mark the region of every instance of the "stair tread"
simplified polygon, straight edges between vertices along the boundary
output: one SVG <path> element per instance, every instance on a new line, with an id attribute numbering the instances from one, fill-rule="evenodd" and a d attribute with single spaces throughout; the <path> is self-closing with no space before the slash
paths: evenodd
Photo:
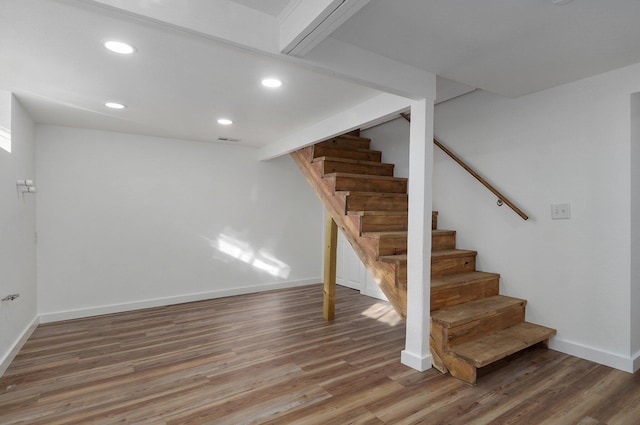
<path id="1" fill-rule="evenodd" d="M 407 255 L 405 254 L 400 254 L 396 255 L 391 255 L 379 256 L 378 261 L 390 263 L 402 264 L 407 262 Z"/>
<path id="2" fill-rule="evenodd" d="M 336 191 L 335 194 L 344 196 L 353 195 L 365 196 L 378 197 L 408 197 L 407 193 L 382 192 L 356 191 L 352 190 L 345 190 L 341 191 Z"/>
<path id="3" fill-rule="evenodd" d="M 408 211 L 397 211 L 389 210 L 391 211 L 383 210 L 365 210 L 363 211 L 349 211 L 347 215 L 360 216 L 408 216 Z"/>
<path id="4" fill-rule="evenodd" d="M 371 139 L 369 138 L 368 138 L 357 136 L 346 134 L 341 134 L 343 135 L 335 136 L 334 138 L 328 139 L 330 140 L 338 138 L 341 138 L 354 140 L 369 141 L 370 143 Z"/>
<path id="5" fill-rule="evenodd" d="M 499 295 L 492 296 L 445 308 L 432 312 L 431 319 L 446 328 L 458 326 L 492 315 L 500 311 L 522 304 L 526 305 L 526 300 Z"/>
<path id="6" fill-rule="evenodd" d="M 379 239 L 387 237 L 407 237 L 407 231 L 380 231 L 378 232 L 365 232 L 361 234 L 363 235 L 361 236 L 370 238 Z"/>
<path id="7" fill-rule="evenodd" d="M 556 334 L 556 330 L 527 322 L 523 322 L 501 330 L 495 331 L 473 340 L 465 342 L 454 347 L 450 350 L 455 356 L 473 364 L 476 367 L 482 367 L 543 341 Z"/>
<path id="8" fill-rule="evenodd" d="M 496 279 L 500 277 L 500 275 L 496 273 L 483 272 L 479 271 L 470 271 L 472 272 L 458 273 L 431 279 L 431 287 L 445 288 L 449 286 L 455 286 L 463 284 L 467 284 L 492 279 Z"/>
<path id="9" fill-rule="evenodd" d="M 476 251 L 464 250 L 460 250 L 456 249 L 452 250 L 432 251 L 431 255 L 432 259 L 439 259 L 461 257 L 465 257 L 471 255 L 475 256 L 477 253 Z M 407 261 L 407 254 L 402 254 L 400 255 L 391 255 L 381 256 L 377 259 L 380 261 L 394 263 L 402 263 Z"/>
<path id="10" fill-rule="evenodd" d="M 433 229 L 432 231 L 432 235 L 440 235 L 455 234 L 456 232 L 455 230 L 437 229 Z"/>
<path id="11" fill-rule="evenodd" d="M 313 147 L 317 146 L 321 148 L 335 149 L 337 150 L 351 152 L 355 151 L 358 152 L 369 153 L 382 154 L 382 152 L 381 151 L 372 149 L 356 147 L 338 146 L 339 145 L 331 146 L 327 146 L 319 144 Z M 347 152 L 342 152 L 345 153 Z M 322 155 L 325 156 L 327 155 Z"/>
<path id="12" fill-rule="evenodd" d="M 382 166 L 390 166 L 395 164 L 372 161 L 362 160 L 343 158 L 335 157 L 323 156 L 321 157 L 317 157 L 312 160 L 313 163 L 317 162 L 326 161 L 330 161 L 346 163 L 353 164 L 365 165 Z"/>
<path id="13" fill-rule="evenodd" d="M 467 250 L 453 249 L 455 250 L 444 250 L 432 251 L 431 255 L 432 259 L 438 260 L 439 259 L 451 258 L 462 257 L 473 256 L 477 255 L 477 251 Z"/>
<path id="14" fill-rule="evenodd" d="M 376 232 L 365 232 L 361 235 L 364 237 L 377 238 L 385 237 L 404 236 L 408 235 L 408 231 L 378 231 Z M 432 235 L 449 235 L 457 233 L 451 230 L 432 230 Z M 441 252 L 443 251 L 438 251 Z"/>
<path id="15" fill-rule="evenodd" d="M 311 152 L 310 159 L 313 160 L 314 158 L 327 156 L 353 159 L 366 160 L 381 163 L 382 152 L 378 150 L 374 150 L 361 146 L 351 146 L 329 143 L 327 144 L 321 143 L 313 146 Z"/>
<path id="16" fill-rule="evenodd" d="M 344 173 L 338 172 L 333 173 L 325 174 L 325 177 L 340 177 L 360 179 L 374 179 L 379 180 L 400 181 L 406 181 L 409 179 L 401 177 L 384 176 L 361 174 Z M 371 193 L 377 193 L 375 192 L 368 192 Z"/>
<path id="17" fill-rule="evenodd" d="M 475 255 L 478 253 L 476 251 L 462 250 L 444 250 L 442 251 L 432 251 L 432 259 L 441 259 L 448 258 L 463 257 L 471 255 Z M 407 262 L 407 254 L 399 254 L 397 255 L 390 255 L 380 256 L 377 260 L 383 262 L 401 264 Z"/>

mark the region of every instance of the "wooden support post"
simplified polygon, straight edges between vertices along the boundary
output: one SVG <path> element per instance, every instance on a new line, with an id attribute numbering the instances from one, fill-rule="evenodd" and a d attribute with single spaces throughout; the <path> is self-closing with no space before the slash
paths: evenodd
<path id="1" fill-rule="evenodd" d="M 326 320 L 333 320 L 335 315 L 335 303 L 336 281 L 336 262 L 337 240 L 337 225 L 330 215 L 327 213 L 325 240 L 324 266 L 323 315 Z"/>

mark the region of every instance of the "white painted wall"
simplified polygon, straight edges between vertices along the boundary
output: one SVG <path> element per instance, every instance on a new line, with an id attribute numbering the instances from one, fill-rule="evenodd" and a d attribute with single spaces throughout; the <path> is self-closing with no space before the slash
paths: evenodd
<path id="1" fill-rule="evenodd" d="M 477 92 L 437 105 L 435 117 L 436 137 L 483 174 L 531 217 L 526 223 L 505 206 L 497 208 L 495 197 L 437 149 L 435 159 L 434 208 L 439 210 L 439 228 L 456 228 L 460 247 L 479 250 L 478 269 L 501 272 L 501 293 L 528 299 L 527 320 L 557 328 L 558 334 L 552 341 L 552 348 L 627 370 L 632 370 L 630 335 L 632 319 L 638 324 L 637 294 L 629 303 L 632 262 L 630 247 L 632 179 L 638 176 L 630 172 L 630 94 L 640 91 L 640 68 L 639 64 L 516 99 L 507 99 L 485 92 Z M 570 202 L 571 220 L 550 220 L 550 204 Z M 635 348 L 638 343 L 634 324 Z"/>
<path id="2" fill-rule="evenodd" d="M 11 153 L 0 148 L 0 298 L 17 293 L 21 296 L 14 301 L 0 302 L 0 377 L 22 344 L 37 324 L 36 271 L 35 222 L 36 194 L 23 194 L 18 191 L 16 185 L 16 179 L 35 179 L 35 129 L 33 121 L 19 103 L 10 93 L 0 91 L 0 101 L 3 105 L 2 126 L 12 129 L 12 140 Z"/>
<path id="3" fill-rule="evenodd" d="M 371 139 L 371 149 L 383 151 L 382 162 L 394 164 L 394 176 L 409 178 L 409 139 L 410 123 L 403 118 L 399 118 L 384 124 L 370 128 L 362 132 L 362 136 Z"/>
<path id="4" fill-rule="evenodd" d="M 322 274 L 322 209 L 312 190 L 289 156 L 266 162 L 259 162 L 256 149 L 53 126 L 37 126 L 38 210 L 38 291 L 42 321 L 47 321 L 150 306 L 319 282 Z"/>
<path id="5" fill-rule="evenodd" d="M 630 298 L 631 324 L 631 354 L 635 361 L 634 370 L 640 369 L 640 93 L 634 93 L 631 97 L 631 294 Z"/>
<path id="6" fill-rule="evenodd" d="M 353 289 L 359 290 L 361 294 L 386 301 L 386 297 L 374 279 L 365 267 L 349 243 L 339 230 L 338 234 L 336 276 L 336 283 Z"/>
<path id="7" fill-rule="evenodd" d="M 526 222 L 505 206 L 496 207 L 496 198 L 440 150 L 435 148 L 433 209 L 439 211 L 439 228 L 457 230 L 458 247 L 478 250 L 478 269 L 502 273 L 501 293 L 528 299 L 527 320 L 559 329 L 551 345 L 555 349 L 625 370 L 638 370 L 640 343 L 640 226 L 640 94 L 630 95 L 640 91 L 640 64 L 517 99 L 504 98 L 485 92 L 476 92 L 435 106 L 435 135 L 506 194 L 531 217 Z M 363 132 L 363 136 L 371 138 L 373 147 L 384 151 L 383 161 L 396 163 L 396 174 L 402 176 L 408 160 L 408 123 L 399 119 Z M 572 217 L 569 221 L 550 220 L 550 203 L 571 202 Z"/>

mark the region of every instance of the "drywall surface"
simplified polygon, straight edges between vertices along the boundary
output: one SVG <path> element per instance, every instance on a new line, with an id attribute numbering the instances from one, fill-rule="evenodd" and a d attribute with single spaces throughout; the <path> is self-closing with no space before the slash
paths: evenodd
<path id="1" fill-rule="evenodd" d="M 640 91 L 640 64 L 515 99 L 509 99 L 480 91 L 437 105 L 435 116 L 436 137 L 475 168 L 526 212 L 531 219 L 524 221 L 505 206 L 497 207 L 495 197 L 448 157 L 436 150 L 434 181 L 434 209 L 439 210 L 439 227 L 457 229 L 458 247 L 479 250 L 477 262 L 479 269 L 501 273 L 501 293 L 527 299 L 527 320 L 557 328 L 558 334 L 552 341 L 553 348 L 626 370 L 632 369 L 630 356 L 631 308 L 629 300 L 631 276 L 630 230 L 631 226 L 630 107 L 630 94 Z M 551 220 L 550 208 L 555 203 L 571 203 L 571 219 Z"/>
<path id="2" fill-rule="evenodd" d="M 435 148 L 433 209 L 439 211 L 439 228 L 457 230 L 458 247 L 478 250 L 478 269 L 501 273 L 502 294 L 528 299 L 527 320 L 559 329 L 552 343 L 552 348 L 628 371 L 639 368 L 640 343 L 640 270 L 638 264 L 639 242 L 640 180 L 639 101 L 636 93 L 640 90 L 640 64 L 512 100 L 481 91 L 436 105 L 435 136 L 465 160 L 527 213 L 531 219 L 524 221 L 506 206 L 497 207 L 497 198 L 441 151 Z M 383 161 L 396 163 L 396 175 L 407 176 L 409 152 L 409 124 L 400 119 L 364 131 L 363 136 L 372 138 L 372 147 L 383 151 Z M 570 220 L 551 220 L 551 203 L 571 203 Z"/>
<path id="3" fill-rule="evenodd" d="M 361 294 L 386 301 L 386 297 L 371 275 L 361 261 L 346 238 L 339 231 L 338 235 L 337 252 L 336 282 L 340 285 L 359 290 Z"/>
<path id="4" fill-rule="evenodd" d="M 409 141 L 410 123 L 402 117 L 400 118 L 366 130 L 362 132 L 362 137 L 366 137 L 371 139 L 371 148 L 382 151 L 382 162 L 394 164 L 394 176 L 408 178 L 409 176 Z"/>
<path id="5" fill-rule="evenodd" d="M 47 321 L 164 304 L 319 282 L 322 274 L 322 210 L 312 190 L 289 156 L 261 163 L 257 158 L 257 149 L 52 126 L 37 126 L 37 163 L 40 186 L 37 222 L 39 231 L 38 270 L 41 321 Z"/>
<path id="6" fill-rule="evenodd" d="M 21 105 L 10 93 L 0 92 L 0 100 L 3 104 L 3 127 L 10 127 L 12 135 L 11 152 L 0 148 L 0 299 L 12 294 L 20 294 L 15 300 L 0 302 L 0 376 L 2 374 L 21 345 L 37 323 L 36 270 L 35 225 L 36 194 L 22 194 L 16 184 L 17 179 L 35 179 L 35 125 Z M 5 116 L 8 111 L 10 116 Z"/>
<path id="7" fill-rule="evenodd" d="M 631 95 L 631 153 L 630 157 L 631 167 L 631 289 L 630 303 L 631 321 L 631 356 L 635 358 L 636 364 L 634 370 L 640 369 L 640 93 L 635 93 Z"/>

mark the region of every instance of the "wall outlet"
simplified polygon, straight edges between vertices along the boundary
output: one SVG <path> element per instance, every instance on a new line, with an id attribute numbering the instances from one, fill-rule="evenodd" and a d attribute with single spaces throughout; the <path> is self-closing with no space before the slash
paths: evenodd
<path id="1" fill-rule="evenodd" d="M 570 219 L 571 215 L 570 204 L 566 203 L 562 204 L 551 204 L 551 218 L 555 220 L 558 219 Z"/>

